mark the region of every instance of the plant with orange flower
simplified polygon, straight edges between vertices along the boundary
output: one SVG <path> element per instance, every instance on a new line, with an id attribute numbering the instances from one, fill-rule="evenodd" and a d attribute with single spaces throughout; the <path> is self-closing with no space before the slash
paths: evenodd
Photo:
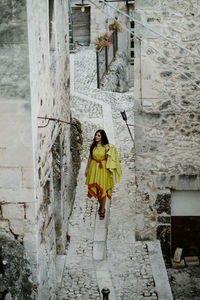
<path id="1" fill-rule="evenodd" d="M 109 30 L 111 31 L 112 30 L 116 30 L 118 32 L 123 32 L 124 30 L 122 22 L 122 20 L 117 21 L 117 18 L 115 18 L 115 21 L 111 24 L 109 24 Z"/>
<path id="2" fill-rule="evenodd" d="M 109 40 L 109 35 L 107 32 L 105 33 L 104 34 L 97 37 L 96 44 L 96 50 L 99 50 L 103 47 L 108 46 L 112 44 Z"/>

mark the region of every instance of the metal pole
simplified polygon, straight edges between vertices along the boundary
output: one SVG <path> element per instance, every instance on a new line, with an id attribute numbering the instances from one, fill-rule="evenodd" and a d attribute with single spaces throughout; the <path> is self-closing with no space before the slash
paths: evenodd
<path id="1" fill-rule="evenodd" d="M 108 51 L 107 46 L 103 47 L 105 48 L 105 63 L 106 73 L 108 70 Z"/>
<path id="2" fill-rule="evenodd" d="M 127 120 L 127 116 L 125 110 L 124 111 L 120 111 L 122 117 L 125 122 L 128 129 L 130 135 L 133 142 L 133 145 L 135 149 L 135 145 L 133 137 L 129 127 L 129 123 L 128 125 Z M 130 125 L 130 126 L 134 126 L 132 125 Z"/>
<path id="3" fill-rule="evenodd" d="M 116 37 L 116 53 L 118 50 L 118 35 L 117 30 L 115 31 Z"/>
<path id="4" fill-rule="evenodd" d="M 142 89 L 142 52 L 141 54 L 142 50 L 142 44 L 140 38 L 139 40 L 139 44 L 140 58 L 140 102 L 142 108 L 143 104 L 143 100 Z"/>
<path id="5" fill-rule="evenodd" d="M 128 124 L 127 125 L 127 121 L 125 121 L 127 127 L 132 140 L 133 142 L 133 146 L 134 144 L 134 140 L 131 132 Z M 135 148 L 135 147 L 134 146 L 134 148 Z"/>
<path id="6" fill-rule="evenodd" d="M 99 68 L 99 53 L 100 52 L 96 51 L 96 56 L 97 70 L 97 88 L 100 88 L 100 83 Z"/>
<path id="7" fill-rule="evenodd" d="M 110 290 L 107 288 L 103 288 L 101 292 L 102 292 L 103 296 L 103 300 L 109 300 L 109 298 Z"/>
<path id="8" fill-rule="evenodd" d="M 115 41 L 114 32 L 112 33 L 112 37 L 113 51 L 113 58 L 115 58 Z"/>

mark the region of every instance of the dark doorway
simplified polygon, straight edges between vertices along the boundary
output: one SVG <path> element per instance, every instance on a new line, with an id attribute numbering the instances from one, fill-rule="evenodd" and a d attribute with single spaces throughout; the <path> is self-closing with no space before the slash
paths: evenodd
<path id="1" fill-rule="evenodd" d="M 77 42 L 83 44 L 90 44 L 90 7 L 85 7 L 85 11 L 83 13 L 80 8 L 81 7 L 75 8 L 77 7 L 73 7 L 72 10 L 72 26 L 73 38 L 73 42 Z"/>
<path id="2" fill-rule="evenodd" d="M 171 219 L 171 227 L 172 231 L 171 234 L 172 244 L 171 242 L 172 248 L 172 256 L 173 256 L 176 249 L 177 248 L 183 248 L 183 257 L 186 256 L 200 256 L 200 216 L 172 216 Z"/>

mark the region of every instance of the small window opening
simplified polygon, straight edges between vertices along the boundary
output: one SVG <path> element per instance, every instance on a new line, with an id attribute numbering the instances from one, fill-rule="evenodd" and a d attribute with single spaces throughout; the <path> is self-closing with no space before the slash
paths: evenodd
<path id="1" fill-rule="evenodd" d="M 131 28 L 135 28 L 135 22 L 133 21 L 130 22 Z"/>
<path id="2" fill-rule="evenodd" d="M 54 0 L 49 0 L 49 40 L 51 41 L 52 35 L 52 31 L 53 25 L 52 27 L 53 18 L 54 4 Z"/>

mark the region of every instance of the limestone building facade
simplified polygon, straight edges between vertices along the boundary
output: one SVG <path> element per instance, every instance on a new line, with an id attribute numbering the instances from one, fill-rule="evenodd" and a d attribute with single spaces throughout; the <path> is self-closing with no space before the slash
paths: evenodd
<path id="1" fill-rule="evenodd" d="M 136 208 L 136 221 L 137 225 L 136 236 L 137 240 L 160 239 L 165 258 L 169 260 L 170 256 L 174 254 L 176 247 L 183 247 L 183 255 L 199 255 L 199 234 L 195 231 L 199 227 L 200 217 L 200 124 L 199 68 L 200 70 L 199 48 L 200 36 L 199 31 L 200 17 L 200 6 L 198 1 L 194 0 L 189 1 L 163 0 L 146 1 L 135 0 L 135 18 L 159 33 L 197 54 L 195 56 L 138 24 L 135 27 L 135 36 L 136 52 L 134 76 L 135 92 L 135 146 L 137 195 Z"/>
<path id="2" fill-rule="evenodd" d="M 0 231 L 23 245 L 29 261 L 31 265 L 34 288 L 38 299 L 54 299 L 56 286 L 56 272 L 58 256 L 64 254 L 68 219 L 73 201 L 73 187 L 70 144 L 70 124 L 45 120 L 37 117 L 49 117 L 70 122 L 69 91 L 69 68 L 68 1 L 59 0 L 37 1 L 31 0 L 27 1 L 23 0 L 17 1 L 4 0 L 0 5 L 1 24 L 0 35 L 0 56 L 1 64 L 0 101 L 1 105 L 0 114 L 1 131 L 0 138 Z"/>

